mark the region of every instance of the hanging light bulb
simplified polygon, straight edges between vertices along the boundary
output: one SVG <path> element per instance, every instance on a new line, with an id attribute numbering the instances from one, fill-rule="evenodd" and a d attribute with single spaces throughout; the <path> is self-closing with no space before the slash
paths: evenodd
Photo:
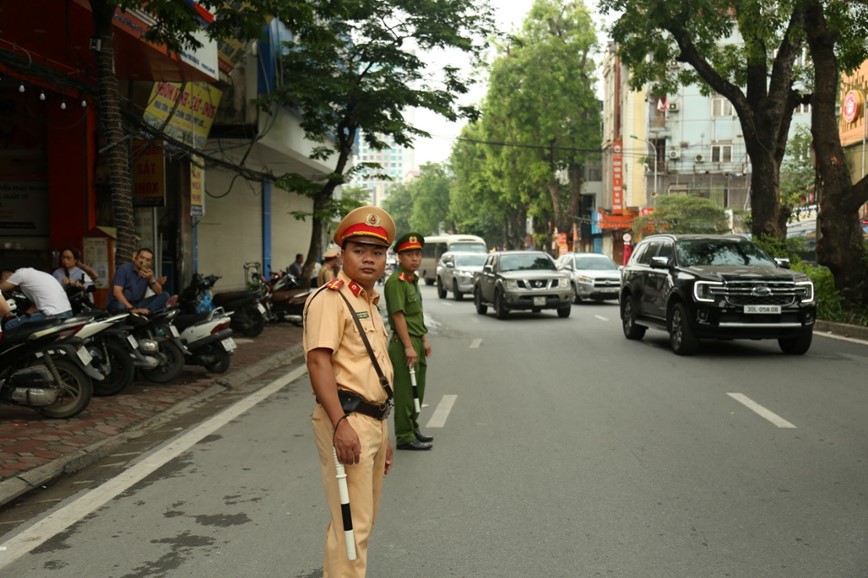
<path id="1" fill-rule="evenodd" d="M 86 108 L 87 106 L 87 101 L 83 99 L 82 98 L 81 105 L 82 108 Z"/>
<path id="2" fill-rule="evenodd" d="M 26 89 L 25 88 L 24 84 L 22 82 L 19 87 L 18 89 L 20 93 L 24 93 Z"/>
<path id="3" fill-rule="evenodd" d="M 66 110 L 67 109 L 67 105 L 65 101 L 62 101 L 60 107 L 62 110 Z"/>
<path id="4" fill-rule="evenodd" d="M 46 96 L 44 92 L 45 91 L 41 91 L 39 97 L 39 98 L 41 101 L 45 101 L 46 100 Z"/>

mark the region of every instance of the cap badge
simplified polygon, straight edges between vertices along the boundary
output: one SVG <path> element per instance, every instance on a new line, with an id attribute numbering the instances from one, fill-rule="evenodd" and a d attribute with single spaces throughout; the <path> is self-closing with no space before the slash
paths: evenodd
<path id="1" fill-rule="evenodd" d="M 379 227 L 381 221 L 380 216 L 374 213 L 369 213 L 365 218 L 365 223 L 370 226 Z"/>

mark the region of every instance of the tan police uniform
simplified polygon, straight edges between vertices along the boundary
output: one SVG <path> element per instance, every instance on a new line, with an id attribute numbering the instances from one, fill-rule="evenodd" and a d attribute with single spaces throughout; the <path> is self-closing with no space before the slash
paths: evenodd
<path id="1" fill-rule="evenodd" d="M 334 427 L 322 405 L 317 403 L 312 414 L 312 425 L 319 457 L 322 479 L 331 517 L 327 531 L 324 555 L 324 578 L 365 577 L 368 541 L 375 521 L 382 489 L 389 441 L 388 419 L 379 419 L 359 413 L 350 413 L 347 420 L 359 437 L 361 452 L 359 463 L 345 466 L 357 557 L 353 562 L 346 557 L 342 516 L 333 452 Z M 339 291 L 345 296 L 356 313 L 382 370 L 391 383 L 393 370 L 387 349 L 387 331 L 377 306 L 380 294 L 368 292 L 341 270 L 336 278 L 309 298 L 305 315 L 303 345 L 306 354 L 315 348 L 331 349 L 331 365 L 338 388 L 354 392 L 371 404 L 379 405 L 387 402 L 388 394 L 382 385 L 350 312 Z M 363 207 L 348 214 L 335 232 L 335 242 L 341 245 L 347 239 L 359 242 L 390 242 L 394 235 L 394 226 L 387 213 L 374 207 Z M 366 226 L 352 227 L 361 218 L 369 221 L 370 213 L 380 217 L 381 212 L 388 221 L 385 227 Z"/>

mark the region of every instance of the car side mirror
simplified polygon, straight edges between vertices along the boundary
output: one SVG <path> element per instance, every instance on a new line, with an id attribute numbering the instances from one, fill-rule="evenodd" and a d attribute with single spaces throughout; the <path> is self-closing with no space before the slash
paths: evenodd
<path id="1" fill-rule="evenodd" d="M 491 265 L 485 265 L 483 268 L 483 272 L 487 273 L 491 273 L 493 270 Z"/>
<path id="2" fill-rule="evenodd" d="M 791 263 L 789 259 L 787 258 L 774 258 L 774 260 L 778 267 L 786 269 L 790 269 L 791 267 Z"/>
<path id="3" fill-rule="evenodd" d="M 656 256 L 651 258 L 650 264 L 651 268 L 665 269 L 669 267 L 669 257 Z"/>
<path id="4" fill-rule="evenodd" d="M 449 268 L 453 268 L 455 267 L 454 263 L 450 262 L 448 262 L 447 264 L 446 262 L 446 267 Z"/>

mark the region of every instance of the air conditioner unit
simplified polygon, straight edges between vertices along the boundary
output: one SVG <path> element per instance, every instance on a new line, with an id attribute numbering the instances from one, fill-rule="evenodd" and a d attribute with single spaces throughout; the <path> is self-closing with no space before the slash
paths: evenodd
<path id="1" fill-rule="evenodd" d="M 669 111 L 672 112 L 677 112 L 680 110 L 680 106 L 678 102 L 670 102 L 669 105 Z"/>
<path id="2" fill-rule="evenodd" d="M 699 163 L 704 161 L 704 158 L 702 154 L 697 154 L 695 157 L 695 162 Z"/>
<path id="3" fill-rule="evenodd" d="M 671 159 L 679 159 L 681 155 L 680 151 L 678 150 L 670 150 L 668 153 L 668 158 Z"/>

